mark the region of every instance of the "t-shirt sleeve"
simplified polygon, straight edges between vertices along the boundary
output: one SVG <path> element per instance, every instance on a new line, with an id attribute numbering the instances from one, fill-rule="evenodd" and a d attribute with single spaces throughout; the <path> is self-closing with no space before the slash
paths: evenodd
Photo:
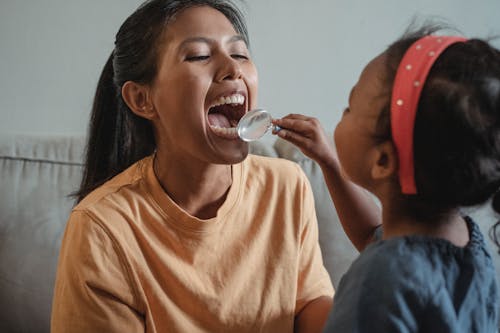
<path id="1" fill-rule="evenodd" d="M 60 254 L 52 308 L 51 333 L 66 332 L 144 332 L 144 318 L 138 309 L 136 293 L 131 286 L 130 270 L 124 262 L 120 249 L 104 229 L 86 213 L 81 211 L 74 211 L 69 219 L 63 239 Z"/>
<path id="2" fill-rule="evenodd" d="M 299 313 L 307 303 L 322 296 L 333 297 L 334 291 L 328 272 L 324 266 L 318 236 L 318 224 L 315 211 L 313 195 L 308 180 L 301 170 L 299 171 L 302 176 L 302 193 L 303 197 L 302 204 L 302 222 L 300 234 L 299 269 L 295 315 Z"/>

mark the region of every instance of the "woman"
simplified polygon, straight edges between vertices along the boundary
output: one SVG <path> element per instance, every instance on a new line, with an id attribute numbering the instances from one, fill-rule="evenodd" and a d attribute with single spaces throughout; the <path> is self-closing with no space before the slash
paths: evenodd
<path id="1" fill-rule="evenodd" d="M 238 139 L 233 127 L 245 112 L 256 107 L 257 73 L 249 55 L 247 31 L 239 11 L 227 1 L 217 0 L 180 1 L 154 0 L 145 3 L 124 22 L 116 37 L 115 47 L 101 75 L 94 101 L 84 176 L 78 196 L 79 202 L 72 212 L 67 225 L 61 249 L 52 312 L 52 332 L 293 332 L 319 332 L 331 307 L 333 288 L 322 262 L 312 195 L 308 182 L 298 166 L 287 161 L 248 155 L 248 144 Z"/>

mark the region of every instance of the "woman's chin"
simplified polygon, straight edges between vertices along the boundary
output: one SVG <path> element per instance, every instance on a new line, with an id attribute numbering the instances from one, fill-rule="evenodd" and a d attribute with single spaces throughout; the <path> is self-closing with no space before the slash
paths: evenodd
<path id="1" fill-rule="evenodd" d="M 249 153 L 248 143 L 244 142 L 242 142 L 242 143 L 239 148 L 240 149 L 229 149 L 224 151 L 221 157 L 222 157 L 224 161 L 222 164 L 236 164 L 240 163 L 244 160 L 245 160 Z"/>

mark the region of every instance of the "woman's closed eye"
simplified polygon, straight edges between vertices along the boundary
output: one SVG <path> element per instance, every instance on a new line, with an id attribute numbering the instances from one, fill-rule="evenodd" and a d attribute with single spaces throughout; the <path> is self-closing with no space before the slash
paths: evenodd
<path id="1" fill-rule="evenodd" d="M 211 57 L 208 55 L 200 55 L 196 56 L 189 56 L 184 59 L 189 62 L 202 61 L 209 59 Z M 248 59 L 250 58 L 246 55 L 242 54 L 233 54 L 230 56 L 234 59 L 250 60 Z"/>
<path id="2" fill-rule="evenodd" d="M 203 61 L 208 59 L 211 57 L 208 55 L 195 55 L 191 56 L 187 56 L 185 59 L 185 61 L 192 62 L 199 61 Z"/>
<path id="3" fill-rule="evenodd" d="M 249 60 L 249 56 L 248 56 L 245 54 L 232 54 L 231 57 L 235 59 L 238 59 Z"/>

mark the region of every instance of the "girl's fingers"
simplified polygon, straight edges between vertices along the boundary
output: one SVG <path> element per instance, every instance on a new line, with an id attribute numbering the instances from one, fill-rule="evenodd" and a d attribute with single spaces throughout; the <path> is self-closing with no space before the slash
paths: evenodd
<path id="1" fill-rule="evenodd" d="M 279 137 L 292 143 L 300 147 L 305 148 L 307 147 L 310 140 L 302 135 L 287 129 L 282 129 L 275 134 L 279 136 Z"/>
<path id="2" fill-rule="evenodd" d="M 289 114 L 286 116 L 282 118 L 285 119 L 290 119 L 307 120 L 312 118 L 310 117 L 305 115 L 299 114 Z"/>
<path id="3" fill-rule="evenodd" d="M 318 120 L 315 118 L 306 117 L 301 115 L 296 115 L 300 117 L 292 117 L 288 116 L 281 119 L 277 119 L 273 120 L 274 124 L 286 129 L 290 129 L 296 132 L 302 133 L 304 135 L 310 135 L 317 131 L 322 130 Z"/>
<path id="4" fill-rule="evenodd" d="M 293 119 L 287 118 L 283 118 L 281 119 L 277 119 L 273 121 L 274 124 L 284 129 L 290 129 L 294 131 L 303 133 L 309 130 L 310 125 L 306 122 L 308 121 Z"/>

